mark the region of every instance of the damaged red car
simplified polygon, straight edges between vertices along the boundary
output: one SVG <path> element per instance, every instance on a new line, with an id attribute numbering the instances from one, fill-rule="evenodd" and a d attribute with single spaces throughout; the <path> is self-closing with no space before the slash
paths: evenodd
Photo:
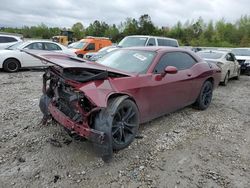
<path id="1" fill-rule="evenodd" d="M 40 108 L 44 115 L 45 121 L 51 117 L 68 130 L 88 139 L 92 141 L 95 147 L 100 154 L 104 161 L 110 160 L 114 150 L 120 150 L 127 147 L 134 139 L 137 134 L 139 124 L 146 122 L 163 115 L 192 104 L 201 110 L 205 110 L 210 105 L 214 88 L 218 86 L 221 75 L 221 70 L 214 64 L 209 64 L 190 51 L 184 50 L 179 48 L 161 47 L 136 47 L 132 48 L 125 48 L 114 51 L 95 62 L 79 62 L 83 60 L 73 58 L 60 54 L 42 54 L 34 56 L 55 65 L 49 67 L 43 76 L 43 94 L 40 101 Z"/>

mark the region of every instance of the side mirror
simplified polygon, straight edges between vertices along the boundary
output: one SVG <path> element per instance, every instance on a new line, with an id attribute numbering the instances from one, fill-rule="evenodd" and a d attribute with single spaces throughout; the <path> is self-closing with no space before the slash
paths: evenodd
<path id="1" fill-rule="evenodd" d="M 167 66 L 164 71 L 164 73 L 162 73 L 162 77 L 163 77 L 167 74 L 175 74 L 179 71 L 178 70 L 176 67 L 172 66 Z"/>
<path id="2" fill-rule="evenodd" d="M 175 74 L 179 71 L 178 70 L 176 67 L 172 66 L 167 66 L 165 69 L 165 73 L 168 74 Z"/>

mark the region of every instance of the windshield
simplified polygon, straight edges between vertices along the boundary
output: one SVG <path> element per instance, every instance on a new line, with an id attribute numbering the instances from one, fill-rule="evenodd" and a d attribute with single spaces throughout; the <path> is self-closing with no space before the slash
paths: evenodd
<path id="1" fill-rule="evenodd" d="M 80 41 L 73 43 L 68 46 L 70 48 L 79 49 L 83 49 L 83 48 L 86 44 L 86 42 L 83 42 Z"/>
<path id="2" fill-rule="evenodd" d="M 102 58 L 98 60 L 97 59 L 97 63 L 122 71 L 130 73 L 145 73 L 152 62 L 156 54 L 157 53 L 149 51 L 133 50 L 123 50 L 119 49 L 121 50 L 116 50 L 108 54 Z"/>
<path id="3" fill-rule="evenodd" d="M 15 44 L 10 46 L 7 48 L 6 49 L 10 50 L 14 50 L 22 48 L 20 47 L 26 42 L 17 42 L 19 43 L 15 43 Z"/>
<path id="4" fill-rule="evenodd" d="M 225 53 L 213 52 L 212 51 L 206 52 L 200 51 L 196 53 L 198 54 L 198 55 L 203 58 L 208 59 L 220 59 L 223 55 Z"/>
<path id="5" fill-rule="evenodd" d="M 140 46 L 145 46 L 145 45 L 147 41 L 147 37 L 125 37 L 118 45 L 118 46 L 125 47 Z"/>
<path id="6" fill-rule="evenodd" d="M 240 56 L 250 56 L 250 49 L 234 49 L 231 51 L 235 54 L 233 55 Z"/>

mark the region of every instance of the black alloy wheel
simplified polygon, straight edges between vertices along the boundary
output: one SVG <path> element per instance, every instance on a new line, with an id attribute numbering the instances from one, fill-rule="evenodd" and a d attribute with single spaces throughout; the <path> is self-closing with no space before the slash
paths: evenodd
<path id="1" fill-rule="evenodd" d="M 119 150 L 124 148 L 128 146 L 134 139 L 137 133 L 139 124 L 139 116 L 137 108 L 135 104 L 130 100 L 124 100 L 118 107 L 114 115 L 113 121 L 112 124 L 112 129 L 113 149 L 115 150 Z"/>
<path id="2" fill-rule="evenodd" d="M 212 100 L 213 92 L 213 85 L 211 81 L 205 81 L 205 82 L 202 87 L 199 95 L 195 103 L 195 107 L 196 105 L 199 110 L 204 110 L 208 108 Z"/>

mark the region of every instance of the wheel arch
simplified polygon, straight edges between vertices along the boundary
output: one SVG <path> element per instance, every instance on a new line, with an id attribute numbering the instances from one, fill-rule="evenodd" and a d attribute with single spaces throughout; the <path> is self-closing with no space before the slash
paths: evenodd
<path id="1" fill-rule="evenodd" d="M 137 103 L 136 104 L 136 100 L 130 95 L 126 93 L 111 93 L 108 97 L 106 103 L 108 107 L 108 105 L 109 101 L 116 98 L 120 98 L 120 102 L 122 102 L 124 100 L 129 99 L 134 102 L 138 110 L 139 114 L 139 118 L 141 118 L 141 115 L 140 110 Z"/>
<path id="2" fill-rule="evenodd" d="M 205 84 L 206 81 L 210 81 L 212 84 L 214 88 L 214 78 L 212 77 L 210 77 L 208 78 L 204 81 Z"/>
<path id="3" fill-rule="evenodd" d="M 3 64 L 7 62 L 6 61 L 11 59 L 15 60 L 19 63 L 20 69 L 22 66 L 21 65 L 21 61 L 17 58 L 13 57 L 10 57 L 6 58 L 3 62 L 2 67 L 5 65 Z"/>
<path id="4" fill-rule="evenodd" d="M 121 97 L 123 100 L 128 99 L 132 100 L 136 105 L 138 109 L 138 107 L 137 104 L 135 100 L 131 95 L 124 93 L 113 93 L 109 95 L 107 99 L 107 105 L 108 103 L 111 99 L 113 99 L 119 97 Z"/>

